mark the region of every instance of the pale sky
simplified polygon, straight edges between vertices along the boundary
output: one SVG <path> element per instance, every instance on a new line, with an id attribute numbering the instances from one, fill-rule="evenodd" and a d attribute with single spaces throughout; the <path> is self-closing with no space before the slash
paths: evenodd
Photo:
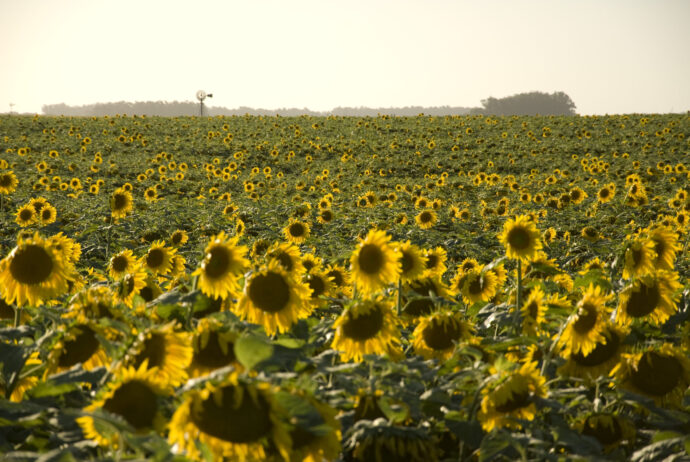
<path id="1" fill-rule="evenodd" d="M 63 103 L 74 105 L 120 101 L 193 101 L 198 88 L 214 94 L 207 104 L 232 109 L 241 106 L 270 109 L 294 107 L 323 111 L 339 106 L 395 107 L 416 105 L 479 107 L 482 99 L 532 91 L 564 91 L 574 100 L 579 114 L 690 111 L 690 0 L 455 1 L 431 0 L 249 0 L 245 1 L 99 0 L 0 0 L 0 112 L 7 112 L 14 102 L 14 111 L 41 113 L 41 105 Z"/>

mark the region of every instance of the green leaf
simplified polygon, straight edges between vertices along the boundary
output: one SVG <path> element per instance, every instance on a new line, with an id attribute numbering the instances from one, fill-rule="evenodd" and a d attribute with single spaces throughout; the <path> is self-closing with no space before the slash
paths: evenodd
<path id="1" fill-rule="evenodd" d="M 484 433 L 479 422 L 475 420 L 471 421 L 466 420 L 466 418 L 456 411 L 446 413 L 445 418 L 445 423 L 448 429 L 459 439 L 467 444 L 470 448 L 478 448 L 480 445 L 484 436 Z"/>
<path id="2" fill-rule="evenodd" d="M 30 395 L 35 398 L 58 396 L 72 391 L 78 389 L 77 383 L 56 383 L 52 381 L 48 381 L 46 382 L 40 382 L 29 391 Z"/>
<path id="3" fill-rule="evenodd" d="M 611 283 L 605 276 L 602 271 L 598 270 L 591 270 L 584 275 L 574 280 L 573 286 L 573 290 L 580 288 L 584 289 L 591 285 L 599 286 L 603 290 L 607 291 L 611 291 L 613 287 Z"/>
<path id="4" fill-rule="evenodd" d="M 382 411 L 391 423 L 396 424 L 404 422 L 408 418 L 410 413 L 409 408 L 405 403 L 395 401 L 386 396 L 383 396 L 376 401 Z"/>
<path id="5" fill-rule="evenodd" d="M 256 365 L 272 356 L 273 352 L 273 345 L 266 340 L 254 335 L 248 335 L 239 338 L 234 345 L 234 349 L 235 355 L 241 364 L 248 369 L 253 369 Z"/>

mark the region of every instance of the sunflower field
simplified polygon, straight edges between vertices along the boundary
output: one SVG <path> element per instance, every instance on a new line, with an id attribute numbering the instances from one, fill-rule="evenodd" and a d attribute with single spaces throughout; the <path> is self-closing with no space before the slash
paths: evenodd
<path id="1" fill-rule="evenodd" d="M 0 116 L 0 459 L 11 461 L 132 460 L 175 461 L 289 461 L 688 460 L 690 456 L 690 115 L 626 115 L 575 117 L 412 117 L 253 117 L 165 118 L 134 116 L 91 118 Z"/>

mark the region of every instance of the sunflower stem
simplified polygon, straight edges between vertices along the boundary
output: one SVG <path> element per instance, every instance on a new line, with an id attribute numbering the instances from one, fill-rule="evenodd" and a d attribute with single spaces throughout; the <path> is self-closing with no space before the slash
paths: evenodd
<path id="1" fill-rule="evenodd" d="M 521 327 L 521 314 L 520 312 L 522 299 L 522 268 L 521 259 L 518 259 L 517 264 L 517 278 L 516 301 L 516 308 L 514 318 L 514 322 L 515 332 L 516 336 L 519 335 Z"/>
<path id="2" fill-rule="evenodd" d="M 19 326 L 21 322 L 21 312 L 22 308 L 18 306 L 17 305 L 14 309 L 14 328 L 20 327 Z"/>
<path id="3" fill-rule="evenodd" d="M 106 260 L 108 260 L 109 256 L 109 251 L 111 236 L 111 232 L 113 225 L 113 218 L 111 213 L 110 219 L 110 223 L 107 230 L 106 239 L 106 250 L 105 252 L 106 256 Z"/>
<path id="4" fill-rule="evenodd" d="M 396 301 L 397 309 L 397 315 L 400 316 L 402 307 L 401 308 L 402 302 L 402 278 L 398 278 L 397 291 L 397 303 Z"/>

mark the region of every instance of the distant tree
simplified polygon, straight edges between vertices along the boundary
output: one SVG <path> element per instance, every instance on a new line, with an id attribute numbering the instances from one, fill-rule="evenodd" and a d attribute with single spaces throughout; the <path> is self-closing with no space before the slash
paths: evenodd
<path id="1" fill-rule="evenodd" d="M 534 115 L 538 114 L 543 115 L 576 115 L 576 106 L 569 96 L 563 92 L 555 92 L 551 94 L 540 92 L 531 92 L 518 94 L 499 99 L 490 97 L 481 101 L 484 108 L 477 112 L 488 115 Z"/>

